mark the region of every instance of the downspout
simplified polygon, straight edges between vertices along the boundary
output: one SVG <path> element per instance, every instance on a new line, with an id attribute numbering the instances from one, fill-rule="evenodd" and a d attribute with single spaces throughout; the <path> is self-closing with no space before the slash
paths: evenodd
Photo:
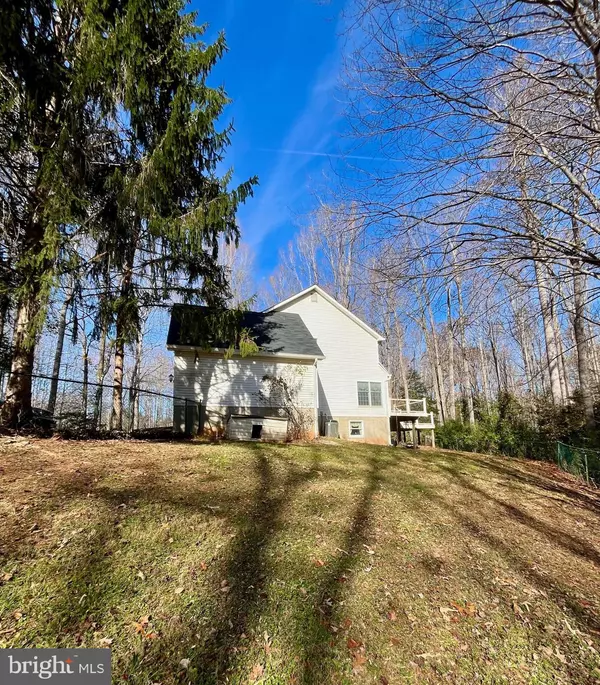
<path id="1" fill-rule="evenodd" d="M 320 436 L 319 425 L 319 399 L 318 376 L 318 369 L 317 367 L 318 361 L 316 358 L 314 361 L 314 371 L 313 375 L 314 381 L 314 392 L 315 402 L 314 400 L 315 408 L 315 428 L 314 437 L 317 438 Z"/>

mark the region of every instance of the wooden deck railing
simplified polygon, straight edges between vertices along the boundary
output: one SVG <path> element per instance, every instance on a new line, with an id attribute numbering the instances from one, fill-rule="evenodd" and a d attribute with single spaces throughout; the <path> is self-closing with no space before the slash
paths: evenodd
<path id="1" fill-rule="evenodd" d="M 390 398 L 390 404 L 392 413 L 405 413 L 408 415 L 421 415 L 428 414 L 427 409 L 426 398 L 417 399 L 403 398 Z"/>

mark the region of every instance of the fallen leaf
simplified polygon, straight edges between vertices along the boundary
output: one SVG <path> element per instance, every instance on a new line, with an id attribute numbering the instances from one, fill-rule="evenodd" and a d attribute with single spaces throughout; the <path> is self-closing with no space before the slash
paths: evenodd
<path id="1" fill-rule="evenodd" d="M 314 561 L 314 565 L 318 567 L 323 567 L 325 564 L 325 562 L 320 559 L 315 559 Z"/>
<path id="2" fill-rule="evenodd" d="M 451 606 L 461 615 L 470 617 L 474 616 L 476 612 L 476 608 L 474 604 L 468 601 L 464 606 L 456 602 L 450 602 Z"/>
<path id="3" fill-rule="evenodd" d="M 344 629 L 348 629 L 352 626 L 352 622 L 349 618 L 345 618 L 343 622 L 342 621 L 342 626 Z"/>
<path id="4" fill-rule="evenodd" d="M 23 613 L 21 611 L 17 610 L 15 610 L 12 614 L 13 618 L 17 620 L 21 619 L 23 617 Z"/>
<path id="5" fill-rule="evenodd" d="M 179 663 L 180 668 L 187 670 L 189 666 L 190 662 L 190 659 L 188 658 L 183 658 L 185 659 L 181 659 Z"/>
<path id="6" fill-rule="evenodd" d="M 249 677 L 252 682 L 259 680 L 263 676 L 264 672 L 264 664 L 258 663 L 253 666 Z"/>
<path id="7" fill-rule="evenodd" d="M 104 637 L 99 640 L 99 644 L 105 646 L 110 646 L 114 641 L 114 639 L 112 638 Z"/>
<path id="8" fill-rule="evenodd" d="M 380 681 L 381 685 L 389 685 L 389 681 L 384 675 L 380 676 Z"/>
<path id="9" fill-rule="evenodd" d="M 0 578 L 0 582 L 2 582 L 2 583 L 10 581 L 14 576 L 14 575 L 15 574 L 6 572 Z"/>
<path id="10" fill-rule="evenodd" d="M 206 562 L 202 561 L 201 563 L 200 561 L 200 568 L 202 571 L 206 571 L 208 568 L 208 564 L 207 566 Z"/>
<path id="11" fill-rule="evenodd" d="M 355 673 L 363 670 L 364 666 L 367 661 L 367 659 L 365 655 L 361 653 L 356 653 L 352 660 L 352 668 Z"/>
<path id="12" fill-rule="evenodd" d="M 391 621 L 396 621 L 397 619 L 397 615 L 395 611 L 394 610 L 390 610 L 387 614 L 387 618 Z"/>
<path id="13" fill-rule="evenodd" d="M 355 640 L 352 638 L 348 638 L 347 643 L 347 648 L 351 650 L 358 649 L 362 647 L 362 643 L 359 641 Z"/>
<path id="14" fill-rule="evenodd" d="M 399 638 L 392 637 L 390 640 L 390 641 L 393 646 L 397 646 L 401 645 L 401 640 L 397 639 Z"/>
<path id="15" fill-rule="evenodd" d="M 139 571 L 138 571 L 137 575 L 141 580 L 145 580 L 145 575 L 141 570 Z"/>
<path id="16" fill-rule="evenodd" d="M 177 587 L 174 592 L 178 595 L 183 593 L 184 592 L 184 588 L 182 587 Z"/>

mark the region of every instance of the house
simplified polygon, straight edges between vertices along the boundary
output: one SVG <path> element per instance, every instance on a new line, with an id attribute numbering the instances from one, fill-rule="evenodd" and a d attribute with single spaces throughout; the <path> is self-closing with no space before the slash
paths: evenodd
<path id="1" fill-rule="evenodd" d="M 281 416 L 291 397 L 296 412 L 301 416 L 309 435 L 322 435 L 327 421 L 336 420 L 340 438 L 382 444 L 390 444 L 390 417 L 395 417 L 397 430 L 407 421 L 415 428 L 428 428 L 428 424 L 417 425 L 418 418 L 427 416 L 425 402 L 415 407 L 410 404 L 413 400 L 402 400 L 400 406 L 389 397 L 389 374 L 380 362 L 379 347 L 383 337 L 318 286 L 314 285 L 263 312 L 245 312 L 240 323 L 259 348 L 245 357 L 238 350 L 230 350 L 227 340 L 200 344 L 197 335 L 184 322 L 183 311 L 201 325 L 208 311 L 205 307 L 187 308 L 178 304 L 173 309 L 166 347 L 174 352 L 174 424 L 178 428 L 183 426 L 191 407 L 201 406 L 201 414 L 198 419 L 203 430 L 222 432 L 233 415 L 238 426 L 240 416 L 270 417 Z"/>

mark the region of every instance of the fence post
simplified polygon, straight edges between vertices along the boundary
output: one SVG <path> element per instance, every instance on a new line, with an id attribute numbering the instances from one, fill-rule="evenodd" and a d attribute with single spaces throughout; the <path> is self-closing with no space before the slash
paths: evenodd
<path id="1" fill-rule="evenodd" d="M 588 464 L 587 453 L 584 449 L 583 454 L 584 455 L 585 473 L 586 482 L 589 486 L 589 475 Z"/>

